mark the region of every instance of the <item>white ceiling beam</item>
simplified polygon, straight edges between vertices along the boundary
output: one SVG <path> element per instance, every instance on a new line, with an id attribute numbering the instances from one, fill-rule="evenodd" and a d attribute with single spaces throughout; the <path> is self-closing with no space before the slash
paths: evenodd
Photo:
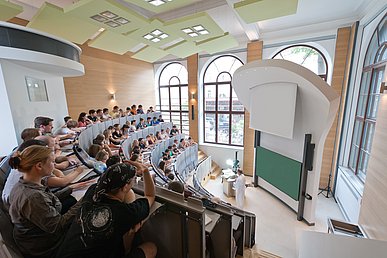
<path id="1" fill-rule="evenodd" d="M 258 40 L 260 37 L 260 33 L 258 23 L 256 23 L 246 24 L 240 17 L 234 8 L 234 3 L 239 2 L 238 0 L 226 0 L 229 6 L 232 10 L 235 16 L 243 28 L 246 35 L 249 39 L 251 41 Z"/>

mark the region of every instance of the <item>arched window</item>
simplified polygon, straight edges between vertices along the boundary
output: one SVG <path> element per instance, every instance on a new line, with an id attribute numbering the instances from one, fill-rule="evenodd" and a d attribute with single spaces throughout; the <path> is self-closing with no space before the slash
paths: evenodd
<path id="1" fill-rule="evenodd" d="M 274 55 L 273 59 L 282 59 L 290 61 L 298 64 L 307 68 L 313 72 L 318 75 L 326 81 L 327 79 L 328 68 L 326 59 L 322 53 L 318 50 L 310 46 L 304 45 L 297 45 L 295 46 L 291 46 L 283 49 Z"/>
<path id="2" fill-rule="evenodd" d="M 364 181 L 366 176 L 366 172 L 371 151 L 373 136 L 374 136 L 377 113 L 380 96 L 380 88 L 384 74 L 386 63 L 387 65 L 387 16 L 385 16 L 380 24 L 379 24 L 372 37 L 367 50 L 364 62 L 360 87 L 358 97 L 352 140 L 348 167 Z"/>
<path id="3" fill-rule="evenodd" d="M 212 61 L 207 67 L 204 73 L 203 89 L 204 117 L 203 115 L 204 137 L 204 142 L 229 145 L 243 146 L 244 118 L 244 107 L 238 99 L 231 85 L 232 77 L 236 69 L 243 65 L 242 61 L 233 56 L 227 55 L 225 56 L 221 56 Z"/>
<path id="4" fill-rule="evenodd" d="M 160 74 L 159 81 L 159 108 L 165 121 L 172 121 L 175 126 L 176 124 L 180 131 L 188 135 L 189 134 L 188 103 L 188 73 L 185 67 L 179 63 L 175 62 L 171 63 L 164 67 Z"/>

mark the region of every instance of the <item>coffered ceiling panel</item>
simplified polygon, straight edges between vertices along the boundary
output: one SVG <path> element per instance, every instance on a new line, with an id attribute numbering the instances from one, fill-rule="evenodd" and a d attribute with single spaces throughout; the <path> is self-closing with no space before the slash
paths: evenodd
<path id="1" fill-rule="evenodd" d="M 173 30 L 169 30 L 165 27 L 163 22 L 156 19 L 151 21 L 148 25 L 141 28 L 133 32 L 127 34 L 127 38 L 128 37 L 139 42 L 141 42 L 154 47 L 160 47 L 173 41 L 177 40 L 178 38 L 177 34 Z"/>
<path id="2" fill-rule="evenodd" d="M 234 8 L 242 19 L 247 23 L 251 23 L 266 20 L 275 18 L 289 15 L 297 13 L 298 0 L 244 0 L 246 1 L 241 1 L 234 4 Z"/>
<path id="3" fill-rule="evenodd" d="M 23 7 L 19 5 L 15 4 L 9 2 L 4 0 L 0 0 L 0 20 L 2 21 L 6 21 L 14 17 L 22 12 L 23 12 Z"/>
<path id="4" fill-rule="evenodd" d="M 168 55 L 168 53 L 167 52 L 160 49 L 149 46 L 142 49 L 130 57 L 137 59 L 152 63 Z"/>
<path id="5" fill-rule="evenodd" d="M 123 0 L 126 2 L 134 4 L 140 7 L 155 13 L 160 13 L 173 10 L 181 7 L 189 5 L 194 3 L 196 1 L 188 0 Z"/>
<path id="6" fill-rule="evenodd" d="M 196 53 L 198 53 L 202 50 L 201 49 L 197 47 L 195 43 L 186 41 L 182 41 L 170 47 L 163 49 L 167 52 L 180 58 L 185 58 Z"/>
<path id="7" fill-rule="evenodd" d="M 148 25 L 148 20 L 130 9 L 120 4 L 113 0 L 82 0 L 70 6 L 64 8 L 65 14 L 82 20 L 83 21 L 91 23 L 95 25 L 106 29 L 111 30 L 117 33 L 127 33 Z"/>
<path id="8" fill-rule="evenodd" d="M 27 27 L 35 29 L 46 32 L 59 37 L 66 39 L 75 43 L 82 44 L 92 37 L 96 33 L 100 27 L 83 21 L 71 16 L 64 14 L 63 9 L 54 5 L 45 2 L 39 10 L 28 24 Z"/>
<path id="9" fill-rule="evenodd" d="M 224 34 L 224 32 L 206 12 L 200 13 L 184 17 L 166 22 L 165 25 L 166 29 L 173 31 L 176 35 L 185 39 L 188 41 L 200 41 L 215 37 L 220 36 Z"/>
<path id="10" fill-rule="evenodd" d="M 233 48 L 238 46 L 238 42 L 236 41 L 234 37 L 233 37 L 227 33 L 226 33 L 222 36 L 221 36 L 203 41 L 196 44 L 199 48 L 205 51 L 210 54 L 212 54 L 223 51 L 228 49 Z"/>
<path id="11" fill-rule="evenodd" d="M 100 49 L 118 54 L 124 54 L 129 51 L 133 48 L 138 45 L 138 42 L 131 39 L 121 34 L 119 34 L 106 30 L 93 40 L 91 40 L 88 44 L 89 46 Z"/>

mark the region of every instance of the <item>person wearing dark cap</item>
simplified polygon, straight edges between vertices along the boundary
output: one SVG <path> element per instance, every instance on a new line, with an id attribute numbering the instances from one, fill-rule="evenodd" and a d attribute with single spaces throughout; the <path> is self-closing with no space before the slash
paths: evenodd
<path id="1" fill-rule="evenodd" d="M 146 242 L 136 246 L 134 240 L 136 232 L 140 229 L 142 224 L 145 219 L 149 215 L 150 207 L 154 202 L 155 198 L 155 189 L 154 184 L 147 167 L 142 164 L 137 162 L 127 161 L 128 162 L 112 165 L 106 170 L 99 180 L 95 188 L 89 188 L 85 195 L 84 200 L 79 213 L 73 222 L 58 253 L 57 257 L 155 257 L 157 252 L 156 245 L 150 242 Z M 135 197 L 132 187 L 136 179 L 136 175 L 143 175 L 144 183 L 144 198 L 135 199 Z"/>

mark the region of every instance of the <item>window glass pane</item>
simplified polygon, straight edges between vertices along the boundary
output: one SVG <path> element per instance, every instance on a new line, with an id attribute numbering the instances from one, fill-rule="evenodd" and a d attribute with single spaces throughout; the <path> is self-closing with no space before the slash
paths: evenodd
<path id="1" fill-rule="evenodd" d="M 232 133 L 231 138 L 231 144 L 239 145 L 243 145 L 243 141 L 244 123 L 244 115 L 232 115 L 232 120 L 231 129 Z"/>
<path id="2" fill-rule="evenodd" d="M 222 73 L 218 75 L 217 82 L 231 82 L 232 78 L 231 78 L 230 74 L 226 73 Z"/>
<path id="3" fill-rule="evenodd" d="M 170 79 L 171 77 L 176 76 L 182 79 L 184 73 L 187 73 L 187 71 L 184 66 L 183 66 L 179 63 L 172 63 L 168 65 L 162 70 L 162 72 L 160 76 L 160 85 L 169 85 Z"/>
<path id="4" fill-rule="evenodd" d="M 228 72 L 233 64 L 235 60 L 235 58 L 231 56 L 223 56 L 221 57 L 220 57 L 213 62 L 216 67 L 217 67 L 219 72 L 218 73 L 224 72 Z"/>
<path id="5" fill-rule="evenodd" d="M 368 166 L 369 156 L 370 155 L 361 150 L 360 152 L 360 156 L 358 168 L 358 171 L 364 175 L 361 176 L 365 178 L 366 171 Z"/>
<path id="6" fill-rule="evenodd" d="M 358 146 L 357 148 L 355 145 L 352 145 L 351 151 L 350 155 L 349 166 L 354 172 L 356 168 L 356 166 L 357 160 L 359 152 Z"/>
<path id="7" fill-rule="evenodd" d="M 161 114 L 164 121 L 165 122 L 170 122 L 170 113 L 168 112 L 162 112 Z"/>
<path id="8" fill-rule="evenodd" d="M 217 142 L 220 143 L 224 143 L 229 144 L 229 114 L 218 114 L 218 137 Z"/>
<path id="9" fill-rule="evenodd" d="M 378 40 L 375 32 L 374 34 L 368 47 L 368 48 L 364 64 L 364 67 L 369 66 L 369 65 L 374 63 L 374 61 L 375 55 L 378 49 Z"/>
<path id="10" fill-rule="evenodd" d="M 378 29 L 379 41 L 380 43 L 387 42 L 387 16 L 385 16 L 382 22 L 379 24 Z"/>
<path id="11" fill-rule="evenodd" d="M 219 73 L 219 72 L 218 68 L 213 64 L 215 63 L 211 63 L 206 70 L 204 78 L 204 83 L 207 83 L 216 82 L 217 77 Z"/>
<path id="12" fill-rule="evenodd" d="M 362 81 L 361 81 L 359 97 L 357 110 L 357 114 L 355 115 L 363 117 L 365 116 L 365 114 L 366 105 L 368 94 L 370 80 L 370 76 L 371 72 L 369 70 L 368 72 L 364 72 L 362 76 Z"/>
<path id="13" fill-rule="evenodd" d="M 380 91 L 380 86 L 382 82 L 383 78 L 384 71 L 384 67 L 373 70 L 375 71 L 374 72 L 373 77 L 371 84 L 371 87 L 370 94 L 375 93 L 379 93 Z"/>
<path id="14" fill-rule="evenodd" d="M 383 74 L 384 70 L 379 69 L 375 70 L 374 69 L 374 74 L 373 79 L 371 83 L 371 87 L 367 110 L 367 118 L 371 119 L 375 119 L 376 118 L 379 101 L 380 95 L 379 97 L 380 88 L 381 82 L 382 84 Z"/>
<path id="15" fill-rule="evenodd" d="M 182 86 L 181 89 L 181 110 L 188 111 L 188 86 Z"/>
<path id="16" fill-rule="evenodd" d="M 362 148 L 363 150 L 368 152 L 369 153 L 371 152 L 372 142 L 375 130 L 375 124 L 373 123 L 366 122 L 365 124 L 364 135 L 363 133 Z"/>
<path id="17" fill-rule="evenodd" d="M 171 110 L 180 110 L 180 92 L 179 87 L 170 87 L 170 91 L 171 97 L 170 96 L 171 106 Z"/>
<path id="18" fill-rule="evenodd" d="M 354 144 L 359 147 L 360 144 L 361 132 L 363 124 L 364 123 L 360 120 L 355 120 L 355 124 L 353 138 L 353 144 Z"/>
<path id="19" fill-rule="evenodd" d="M 215 107 L 216 97 L 215 99 L 216 93 L 216 86 L 214 85 L 205 85 L 204 88 L 204 97 L 205 101 L 204 106 L 205 111 L 215 111 Z"/>
<path id="20" fill-rule="evenodd" d="M 169 88 L 167 87 L 162 87 L 164 88 L 160 88 L 161 105 L 161 110 L 169 110 Z"/>
<path id="21" fill-rule="evenodd" d="M 298 64 L 303 66 L 323 78 L 326 79 L 327 70 L 327 66 L 324 58 L 318 51 L 311 47 L 305 46 L 295 46 L 283 50 L 275 56 L 274 55 L 273 59 L 284 59 Z"/>
<path id="22" fill-rule="evenodd" d="M 215 142 L 215 114 L 205 114 L 205 141 L 208 142 Z"/>
<path id="23" fill-rule="evenodd" d="M 230 109 L 230 84 L 222 84 L 218 85 L 218 111 L 229 111 Z"/>
<path id="24" fill-rule="evenodd" d="M 180 85 L 181 84 L 179 78 L 175 76 L 173 77 L 171 77 L 169 83 L 169 85 Z"/>
<path id="25" fill-rule="evenodd" d="M 237 96 L 234 90 L 232 88 L 232 111 L 244 111 L 244 107 L 242 103 L 238 100 Z"/>
<path id="26" fill-rule="evenodd" d="M 237 59 L 235 59 L 235 61 L 229 71 L 230 74 L 233 75 L 235 71 L 236 70 L 243 65 L 243 63 Z"/>

